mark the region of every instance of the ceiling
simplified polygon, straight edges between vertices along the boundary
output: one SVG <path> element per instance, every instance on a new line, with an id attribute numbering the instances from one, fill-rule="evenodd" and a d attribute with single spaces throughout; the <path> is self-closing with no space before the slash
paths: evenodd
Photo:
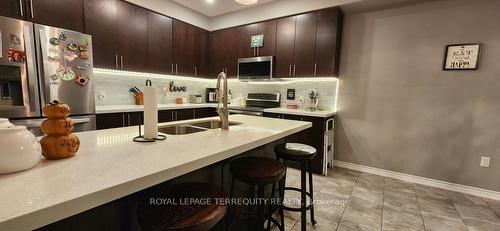
<path id="1" fill-rule="evenodd" d="M 238 3 L 233 0 L 173 0 L 175 2 L 209 17 L 212 17 L 232 12 L 264 4 L 278 0 L 259 0 L 258 3 L 251 5 L 243 5 Z"/>

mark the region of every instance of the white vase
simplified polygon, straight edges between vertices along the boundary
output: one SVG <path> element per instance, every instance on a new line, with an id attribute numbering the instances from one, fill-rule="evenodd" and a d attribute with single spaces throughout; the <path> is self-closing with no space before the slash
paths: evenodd
<path id="1" fill-rule="evenodd" d="M 0 148 L 0 174 L 6 174 L 21 171 L 32 168 L 39 162 L 42 151 L 40 143 L 36 137 L 23 126 L 11 126 L 7 127 L 0 127 Z"/>
<path id="2" fill-rule="evenodd" d="M 12 123 L 11 124 L 7 118 L 0 118 L 0 128 L 5 128 L 9 127 L 14 126 Z"/>

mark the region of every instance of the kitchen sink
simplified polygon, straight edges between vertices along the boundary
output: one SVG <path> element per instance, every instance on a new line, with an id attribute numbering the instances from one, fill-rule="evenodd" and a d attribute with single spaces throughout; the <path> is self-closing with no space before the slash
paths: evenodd
<path id="1" fill-rule="evenodd" d="M 169 126 L 163 126 L 158 128 L 158 132 L 166 134 L 171 135 L 182 135 L 195 133 L 200 132 L 207 131 L 211 129 L 217 129 L 221 127 L 221 122 L 218 120 L 211 120 L 209 121 L 204 121 L 191 124 L 184 124 Z M 232 126 L 241 124 L 242 123 L 229 122 L 229 126 Z"/>
<path id="2" fill-rule="evenodd" d="M 193 126 L 200 127 L 208 129 L 217 129 L 221 127 L 221 122 L 218 120 L 211 120 L 213 121 L 208 121 L 191 124 Z M 229 122 L 229 126 L 239 125 L 241 123 Z"/>

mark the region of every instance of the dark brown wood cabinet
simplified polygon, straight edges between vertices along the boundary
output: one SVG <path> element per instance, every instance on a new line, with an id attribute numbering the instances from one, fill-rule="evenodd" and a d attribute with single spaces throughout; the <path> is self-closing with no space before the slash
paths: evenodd
<path id="1" fill-rule="evenodd" d="M 194 69 L 195 57 L 194 46 L 195 42 L 194 27 L 186 23 L 176 20 L 174 20 L 173 28 L 174 32 L 173 34 L 174 38 L 174 74 L 179 75 L 194 76 Z"/>
<path id="2" fill-rule="evenodd" d="M 96 129 L 100 130 L 101 129 L 106 129 L 113 128 L 122 127 L 126 126 L 126 114 L 124 113 L 112 113 L 108 114 L 97 114 L 96 117 Z"/>
<path id="3" fill-rule="evenodd" d="M 283 114 L 271 113 L 264 113 L 264 117 L 269 117 L 281 119 L 285 119 L 303 121 L 307 121 L 312 123 L 312 127 L 302 131 L 289 136 L 285 138 L 286 142 L 294 143 L 293 142 L 306 144 L 314 147 L 317 151 L 317 155 L 312 161 L 312 170 L 314 173 L 321 174 L 323 173 L 323 157 L 325 144 L 324 138 L 324 134 L 326 130 L 326 123 L 329 118 L 315 117 Z M 299 168 L 300 166 L 291 162 L 291 167 Z"/>
<path id="4" fill-rule="evenodd" d="M 240 41 L 239 38 L 239 33 L 237 28 L 230 28 L 225 30 L 227 35 L 227 39 L 226 48 L 227 49 L 225 62 L 226 64 L 226 73 L 228 77 L 235 77 L 237 76 L 238 64 L 238 45 Z"/>
<path id="5" fill-rule="evenodd" d="M 66 0 L 62 1 L 58 0 L 28 0 L 26 6 L 27 10 L 28 20 L 33 22 L 66 29 L 82 32 L 84 31 L 84 25 L 83 0 Z"/>
<path id="6" fill-rule="evenodd" d="M 118 49 L 118 55 L 120 56 L 119 65 L 119 69 L 131 71 L 146 71 L 148 63 L 148 27 L 147 29 L 148 12 L 144 8 L 138 7 L 127 2 L 121 1 L 117 1 L 117 19 L 119 30 L 118 28 L 117 39 L 119 44 Z"/>
<path id="7" fill-rule="evenodd" d="M 208 57 L 209 53 L 208 50 L 209 36 L 209 32 L 200 28 L 196 27 L 194 29 L 194 58 L 195 56 L 194 63 L 194 77 L 209 77 L 209 70 Z"/>
<path id="8" fill-rule="evenodd" d="M 285 77 L 289 77 L 293 75 L 294 55 L 295 45 L 296 17 L 295 16 L 291 17 L 288 17 L 277 20 L 277 35 L 276 39 L 277 41 L 276 46 L 275 69 L 275 76 L 281 78 Z"/>
<path id="9" fill-rule="evenodd" d="M 117 33 L 118 29 L 117 25 L 116 0 L 84 0 L 85 29 L 85 33 L 92 35 L 93 61 L 95 67 L 113 69 L 118 69 L 119 60 L 118 53 L 118 38 Z"/>
<path id="10" fill-rule="evenodd" d="M 173 23 L 172 19 L 163 15 L 155 13 L 150 11 L 148 14 L 148 57 L 148 67 L 150 72 L 165 74 L 173 74 L 173 30 L 172 32 Z"/>
<path id="11" fill-rule="evenodd" d="M 338 76 L 341 44 L 341 39 L 343 16 L 339 7 L 317 11 L 317 20 L 315 57 L 316 69 L 315 76 Z"/>
<path id="12" fill-rule="evenodd" d="M 248 25 L 239 27 L 239 57 L 266 56 L 274 56 L 275 52 L 276 36 L 276 20 L 267 21 Z M 257 48 L 251 48 L 251 36 L 260 35 L 264 35 L 263 47 Z"/>
<path id="13" fill-rule="evenodd" d="M 0 16 L 3 16 L 18 19 L 24 20 L 27 19 L 27 15 L 26 4 L 25 0 L 1 0 L 0 3 Z"/>
<path id="14" fill-rule="evenodd" d="M 210 76 L 217 76 L 221 72 L 225 71 L 226 66 L 227 48 L 227 43 L 228 39 L 226 30 L 215 31 L 210 33 L 209 38 L 209 43 L 210 61 L 209 59 L 210 67 Z"/>
<path id="15" fill-rule="evenodd" d="M 93 44 L 94 66 L 96 67 L 134 71 L 148 71 L 148 31 L 147 27 L 148 13 L 145 9 L 126 2 L 115 0 L 85 0 L 84 4 L 85 22 L 85 32 L 93 36 Z"/>
<path id="16" fill-rule="evenodd" d="M 315 52 L 316 30 L 316 13 L 314 12 L 312 13 L 304 14 L 296 16 L 295 38 L 294 57 L 293 76 L 314 76 L 315 60 Z"/>

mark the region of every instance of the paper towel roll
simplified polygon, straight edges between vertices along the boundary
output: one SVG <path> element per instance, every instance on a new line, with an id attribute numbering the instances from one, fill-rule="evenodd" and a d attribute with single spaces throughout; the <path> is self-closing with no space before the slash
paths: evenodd
<path id="1" fill-rule="evenodd" d="M 144 138 L 149 139 L 157 138 L 158 134 L 158 111 L 157 102 L 156 87 L 152 86 L 145 86 L 143 91 L 144 95 Z"/>

